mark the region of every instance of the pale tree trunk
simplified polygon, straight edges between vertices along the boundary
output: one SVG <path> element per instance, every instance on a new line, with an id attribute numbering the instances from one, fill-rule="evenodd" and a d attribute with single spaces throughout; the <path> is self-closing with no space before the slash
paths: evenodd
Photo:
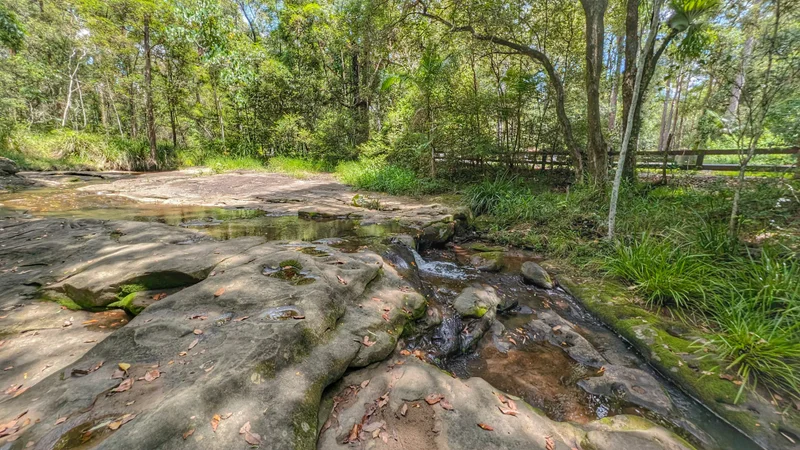
<path id="1" fill-rule="evenodd" d="M 617 166 L 613 185 L 608 218 L 608 239 L 613 241 L 614 235 L 619 191 L 623 174 L 626 154 L 631 137 L 635 113 L 635 108 L 631 108 L 626 119 L 626 125 Z M 661 0 L 654 0 L 653 5 L 653 10 L 650 29 L 645 45 L 639 57 L 632 93 L 632 98 L 637 98 L 641 87 L 644 69 L 646 55 L 652 50 L 658 30 L 660 9 L 661 9 Z"/>
<path id="2" fill-rule="evenodd" d="M 668 120 L 667 115 L 668 110 L 671 99 L 671 84 L 670 80 L 667 80 L 664 102 L 663 103 L 660 128 L 659 139 L 658 151 L 663 151 L 667 132 L 666 132 Z"/>
<path id="3" fill-rule="evenodd" d="M 746 40 L 742 54 L 741 65 L 740 71 L 735 78 L 734 85 L 733 85 L 727 113 L 729 117 L 735 117 L 737 113 L 741 94 L 745 81 L 745 71 L 746 63 L 751 57 L 754 45 L 754 38 L 751 34 Z"/>
<path id="4" fill-rule="evenodd" d="M 73 70 L 71 67 L 72 62 L 77 54 L 77 50 L 73 50 L 68 62 L 69 83 L 66 102 L 62 118 L 61 126 L 65 128 L 68 114 L 71 106 L 72 94 L 74 90 L 73 86 L 74 86 L 76 79 L 77 72 L 79 68 L 80 64 L 80 59 L 85 55 L 84 51 L 81 56 L 76 58 L 75 66 Z"/>
<path id="5" fill-rule="evenodd" d="M 87 126 L 87 120 L 86 113 L 83 100 L 81 84 L 79 80 L 76 80 L 77 88 L 79 96 L 79 102 L 82 114 L 83 124 L 83 128 L 84 130 Z"/>
<path id="6" fill-rule="evenodd" d="M 617 36 L 617 46 L 615 58 L 615 66 L 612 74 L 613 78 L 611 96 L 610 94 L 609 115 L 609 131 L 611 132 L 615 131 L 619 87 L 620 83 L 620 71 L 622 59 L 623 47 L 623 36 Z"/>
<path id="7" fill-rule="evenodd" d="M 98 105 L 100 110 L 100 114 L 101 124 L 104 131 L 107 129 L 108 121 L 106 103 L 102 88 L 102 83 L 100 83 L 97 88 L 98 101 Z"/>
<path id="8" fill-rule="evenodd" d="M 146 112 L 147 130 L 150 152 L 150 157 L 147 165 L 154 168 L 158 165 L 157 158 L 157 149 L 154 110 L 152 95 L 151 68 L 150 24 L 150 18 L 149 14 L 144 14 L 144 42 L 145 52 L 144 75 L 146 103 Z"/>
<path id="9" fill-rule="evenodd" d="M 669 130 L 668 136 L 673 137 L 669 141 L 669 145 L 667 145 L 664 151 L 669 151 L 672 143 L 674 143 L 674 137 L 677 131 L 678 119 L 680 114 L 680 110 L 681 100 L 683 92 L 683 86 L 684 78 L 685 74 L 682 73 L 678 81 L 678 83 L 676 95 L 671 112 L 670 113 L 670 118 L 672 121 L 671 125 L 668 124 Z"/>

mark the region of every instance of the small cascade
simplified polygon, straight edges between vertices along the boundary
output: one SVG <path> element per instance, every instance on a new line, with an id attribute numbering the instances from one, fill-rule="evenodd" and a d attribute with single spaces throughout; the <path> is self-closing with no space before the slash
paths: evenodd
<path id="1" fill-rule="evenodd" d="M 427 261 L 416 251 L 411 249 L 416 264 L 420 272 L 432 275 L 437 277 L 448 278 L 458 280 L 464 280 L 472 278 L 465 269 L 452 262 L 440 261 Z"/>

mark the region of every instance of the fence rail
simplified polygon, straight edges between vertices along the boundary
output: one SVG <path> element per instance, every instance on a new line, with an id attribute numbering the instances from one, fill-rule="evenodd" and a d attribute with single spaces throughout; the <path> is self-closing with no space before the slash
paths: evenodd
<path id="1" fill-rule="evenodd" d="M 721 171 L 739 171 L 740 164 L 705 163 L 705 156 L 731 155 L 735 156 L 745 154 L 747 150 L 731 149 L 714 149 L 680 150 L 665 151 L 643 151 L 637 152 L 637 167 L 646 168 Z M 537 151 L 524 151 L 507 155 L 495 155 L 484 157 L 477 157 L 455 156 L 439 153 L 435 155 L 437 162 L 449 162 L 456 161 L 469 165 L 481 167 L 487 165 L 492 166 L 505 165 L 513 169 L 544 170 L 571 165 L 571 155 L 565 152 L 535 150 Z M 796 155 L 796 160 L 794 164 L 775 164 L 771 165 L 759 164 L 750 164 L 746 167 L 746 171 L 771 172 L 795 172 L 796 176 L 800 176 L 800 147 L 791 147 L 787 148 L 760 148 L 755 150 L 755 155 Z M 620 152 L 608 152 L 612 161 L 617 158 Z"/>

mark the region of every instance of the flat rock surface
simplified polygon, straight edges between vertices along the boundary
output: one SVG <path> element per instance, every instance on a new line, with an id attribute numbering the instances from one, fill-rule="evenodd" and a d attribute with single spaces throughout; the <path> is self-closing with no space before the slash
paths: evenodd
<path id="1" fill-rule="evenodd" d="M 324 256 L 305 255 L 293 249 L 247 239 L 225 241 L 235 254 L 217 263 L 204 279 L 158 301 L 108 336 L 86 329 L 75 322 L 89 318 L 91 313 L 60 310 L 57 304 L 36 301 L 32 286 L 3 295 L 2 305 L 15 306 L 3 324 L 7 335 L 0 350 L 4 360 L 28 373 L 10 382 L 22 385 L 0 397 L 0 423 L 14 423 L 12 433 L 0 442 L 11 442 L 11 448 L 75 446 L 85 440 L 97 448 L 248 448 L 255 435 L 263 436 L 265 448 L 312 448 L 316 440 L 318 403 L 324 387 L 340 378 L 348 367 L 360 367 L 385 358 L 393 349 L 407 318 L 424 310 L 424 298 L 412 290 L 378 255 L 368 252 L 345 254 L 329 248 Z M 13 233 L 21 245 L 3 250 L 1 285 L 19 284 L 59 277 L 67 267 L 77 267 L 77 273 L 102 271 L 94 267 L 75 265 L 77 259 L 95 259 L 129 245 L 115 231 L 124 229 L 128 240 L 140 243 L 147 237 L 168 246 L 160 251 L 178 257 L 193 245 L 163 242 L 195 236 L 193 232 L 156 225 L 116 222 L 35 220 L 3 224 L 3 233 Z M 58 348 L 34 347 L 27 334 L 17 332 L 26 320 L 54 330 L 49 336 Z M 299 277 L 271 276 L 288 261 L 301 268 Z M 47 359 L 54 350 L 72 356 L 58 360 Z M 74 325 L 61 326 L 69 314 Z M 247 422 L 251 432 L 238 433 Z M 64 245 L 78 238 L 80 245 Z M 31 319 L 34 314 L 54 316 Z"/>
<path id="2" fill-rule="evenodd" d="M 336 217 L 360 217 L 368 221 L 383 221 L 396 219 L 408 224 L 420 226 L 445 219 L 454 213 L 454 209 L 428 199 L 413 199 L 382 194 L 369 194 L 380 201 L 380 210 L 353 206 L 353 198 L 356 193 L 349 187 L 342 184 L 329 175 L 319 175 L 306 179 L 298 179 L 283 174 L 244 171 L 213 174 L 191 169 L 171 172 L 151 173 L 116 180 L 112 182 L 87 186 L 81 189 L 88 191 L 119 195 L 141 201 L 188 205 L 252 207 L 262 209 L 273 214 L 296 214 L 301 211 Z"/>

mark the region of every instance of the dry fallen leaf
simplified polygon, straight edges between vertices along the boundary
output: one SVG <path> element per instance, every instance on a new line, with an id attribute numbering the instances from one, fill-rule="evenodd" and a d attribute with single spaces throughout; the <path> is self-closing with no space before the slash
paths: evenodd
<path id="1" fill-rule="evenodd" d="M 412 353 L 408 350 L 404 349 L 400 351 L 400 353 L 401 355 L 406 356 L 410 355 Z"/>
<path id="2" fill-rule="evenodd" d="M 118 392 L 116 393 L 123 392 L 129 390 L 132 386 L 134 382 L 133 378 L 128 378 L 120 383 L 117 387 L 111 390 L 111 392 Z"/>
<path id="3" fill-rule="evenodd" d="M 401 408 L 400 413 L 403 416 L 405 416 L 407 412 L 408 408 L 408 405 L 405 403 L 404 403 Z"/>
<path id="4" fill-rule="evenodd" d="M 122 424 L 123 423 L 119 420 L 111 422 L 107 427 L 113 431 L 118 429 Z"/>
<path id="5" fill-rule="evenodd" d="M 233 319 L 233 322 L 240 322 L 245 320 L 249 318 L 249 316 L 244 316 L 239 318 Z"/>
<path id="6" fill-rule="evenodd" d="M 356 423 L 351 430 L 347 439 L 347 443 L 353 442 L 357 442 L 359 439 L 359 434 L 361 427 L 360 423 Z"/>
<path id="7" fill-rule="evenodd" d="M 152 297 L 154 301 L 159 301 L 166 297 L 167 295 L 167 294 L 162 292 L 162 293 L 157 294 Z"/>
<path id="8" fill-rule="evenodd" d="M 337 278 L 340 284 L 341 283 L 343 285 L 347 285 L 347 281 L 340 276 L 338 275 L 337 274 Z"/>
<path id="9" fill-rule="evenodd" d="M 509 408 L 498 407 L 502 414 L 515 416 L 519 413 L 517 411 Z"/>
<path id="10" fill-rule="evenodd" d="M 512 338 L 509 338 L 509 342 L 510 342 L 515 345 L 518 345 L 516 341 Z"/>
<path id="11" fill-rule="evenodd" d="M 553 436 L 545 436 L 546 448 L 546 450 L 555 450 L 555 443 L 552 437 Z"/>
<path id="12" fill-rule="evenodd" d="M 55 425 L 58 425 L 65 422 L 67 419 L 67 417 L 63 417 L 56 420 Z"/>
<path id="13" fill-rule="evenodd" d="M 375 344 L 375 341 L 370 341 L 368 334 L 363 337 L 363 339 L 361 342 L 364 346 L 369 347 L 370 347 Z"/>
<path id="14" fill-rule="evenodd" d="M 360 385 L 362 389 L 365 388 L 369 385 L 370 381 L 368 378 L 367 380 L 363 381 Z"/>
<path id="15" fill-rule="evenodd" d="M 433 405 L 438 403 L 445 397 L 441 394 L 431 394 L 427 396 L 426 395 L 425 400 L 429 405 Z"/>
<path id="16" fill-rule="evenodd" d="M 120 369 L 121 370 L 126 372 L 131 366 L 130 364 L 126 363 L 119 363 L 118 365 Z"/>
<path id="17" fill-rule="evenodd" d="M 196 329 L 192 332 L 196 335 L 201 335 L 203 334 L 203 330 L 199 329 Z"/>
<path id="18" fill-rule="evenodd" d="M 506 404 L 508 405 L 509 409 L 516 411 L 517 409 L 517 407 L 514 401 L 509 398 L 506 399 Z"/>
<path id="19" fill-rule="evenodd" d="M 160 377 L 160 372 L 158 369 L 154 369 L 147 372 L 146 373 L 144 377 L 144 381 L 151 382 L 156 379 Z"/>
<path id="20" fill-rule="evenodd" d="M 439 404 L 443 409 L 448 410 L 453 410 L 453 407 L 447 400 L 443 399 L 439 402 Z"/>
<path id="21" fill-rule="evenodd" d="M 488 431 L 493 431 L 494 429 L 493 427 L 487 424 L 483 423 L 478 423 L 477 425 L 482 429 Z"/>
<path id="22" fill-rule="evenodd" d="M 188 348 L 188 350 L 192 350 L 199 342 L 199 339 L 194 339 L 190 344 Z"/>
<path id="23" fill-rule="evenodd" d="M 215 414 L 212 418 L 211 422 L 211 426 L 213 431 L 216 432 L 218 426 L 220 422 L 221 418 L 219 414 Z"/>
<path id="24" fill-rule="evenodd" d="M 195 430 L 196 429 L 192 428 L 188 430 L 187 430 L 182 436 L 184 440 L 185 440 L 195 432 Z"/>
<path id="25" fill-rule="evenodd" d="M 214 297 L 219 297 L 224 294 L 225 290 L 225 288 L 223 287 L 221 288 L 220 288 L 214 293 Z"/>

